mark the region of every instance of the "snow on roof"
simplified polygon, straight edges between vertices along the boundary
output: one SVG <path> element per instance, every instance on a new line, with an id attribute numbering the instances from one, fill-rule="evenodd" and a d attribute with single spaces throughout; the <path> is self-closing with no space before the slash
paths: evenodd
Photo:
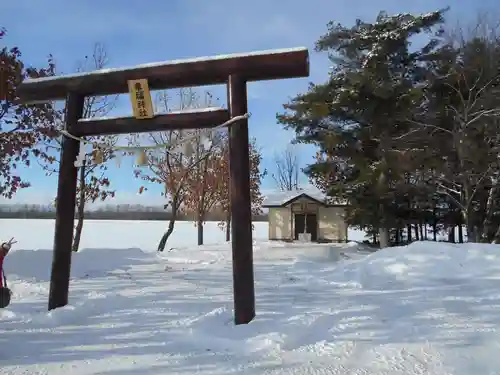
<path id="1" fill-rule="evenodd" d="M 332 201 L 332 198 L 328 197 L 323 193 L 317 189 L 313 188 L 307 189 L 301 189 L 289 191 L 274 191 L 264 194 L 264 199 L 262 205 L 264 207 L 275 206 L 279 206 L 283 205 L 287 202 L 301 195 L 306 195 L 316 200 L 323 202 L 327 204 L 344 205 L 347 203 L 345 201 L 335 200 Z"/>
<path id="2" fill-rule="evenodd" d="M 263 202 L 263 206 L 278 206 L 282 205 L 291 200 L 303 194 L 304 194 L 314 199 L 321 201 L 325 200 L 326 196 L 318 190 L 306 189 L 308 190 L 303 190 L 281 191 L 269 192 L 271 193 L 266 194 Z"/>
<path id="3" fill-rule="evenodd" d="M 51 76 L 35 78 L 30 78 L 25 80 L 25 83 L 39 82 L 44 81 L 49 81 L 61 79 L 76 78 L 92 75 L 93 76 L 138 69 L 174 65 L 194 63 L 205 61 L 212 61 L 230 59 L 236 59 L 246 57 L 265 55 L 288 53 L 304 51 L 307 50 L 307 47 L 296 47 L 293 48 L 265 50 L 243 53 L 223 54 L 212 56 L 207 56 L 192 58 L 171 60 L 149 63 L 126 67 L 106 68 L 88 72 L 81 72 L 56 76 Z"/>

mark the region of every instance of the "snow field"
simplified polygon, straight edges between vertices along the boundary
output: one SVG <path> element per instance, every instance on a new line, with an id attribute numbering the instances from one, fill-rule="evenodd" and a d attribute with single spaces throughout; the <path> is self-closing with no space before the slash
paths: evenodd
<path id="1" fill-rule="evenodd" d="M 500 309 L 500 247 L 493 245 L 455 245 L 426 242 L 369 253 L 355 243 L 340 245 L 315 245 L 285 244 L 265 241 L 266 227 L 254 245 L 257 316 L 249 325 L 235 327 L 232 322 L 232 275 L 230 246 L 225 243 L 214 243 L 219 232 L 206 233 L 214 242 L 199 248 L 177 242 L 172 250 L 159 255 L 153 251 L 158 235 L 156 227 L 138 223 L 134 230 L 141 242 L 153 238 L 152 245 L 141 251 L 129 237 L 132 228 L 121 222 L 109 222 L 84 233 L 85 249 L 74 255 L 69 306 L 46 313 L 52 252 L 43 250 L 51 247 L 53 231 L 40 229 L 34 221 L 23 221 L 24 235 L 19 234 L 20 246 L 6 259 L 6 271 L 14 294 L 11 307 L 0 311 L 0 374 L 100 374 L 104 375 L 159 374 L 401 374 L 500 374 L 499 345 Z M 33 239 L 28 233 L 37 233 L 40 250 L 25 250 Z M 114 240 L 120 245 L 129 240 L 130 247 L 113 248 Z M 195 230 L 189 235 L 186 227 L 184 237 L 196 241 Z"/>

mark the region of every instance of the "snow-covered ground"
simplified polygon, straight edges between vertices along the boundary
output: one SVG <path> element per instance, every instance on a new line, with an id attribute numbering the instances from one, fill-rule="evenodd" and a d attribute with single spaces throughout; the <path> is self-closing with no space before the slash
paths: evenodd
<path id="1" fill-rule="evenodd" d="M 81 251 L 73 257 L 70 306 L 46 313 L 50 269 L 53 221 L 0 221 L 3 238 L 16 237 L 20 242 L 6 260 L 6 271 L 14 294 L 11 307 L 0 311 L 0 374 L 100 375 L 199 374 L 298 374 L 445 375 L 500 374 L 500 361 L 497 357 L 500 346 L 500 247 L 495 245 L 456 245 L 426 242 L 369 253 L 355 243 L 340 245 L 294 245 L 265 242 L 266 224 L 256 223 L 254 249 L 257 303 L 257 317 L 249 326 L 232 325 L 232 290 L 230 246 L 223 242 L 223 233 L 212 223 L 207 226 L 207 246 L 193 247 L 196 232 L 182 224 L 170 247 L 175 249 L 159 255 L 154 251 L 163 223 L 93 222 L 86 227 Z"/>
<path id="2" fill-rule="evenodd" d="M 84 225 L 83 235 L 81 241 L 81 248 L 98 248 L 119 249 L 135 247 L 148 251 L 156 249 L 162 233 L 166 230 L 168 223 L 159 221 L 123 221 L 101 220 L 87 220 Z M 18 240 L 17 248 L 24 249 L 51 249 L 53 245 L 54 225 L 54 220 L 36 220 L 26 219 L 12 220 L 0 219 L 0 239 L 14 237 Z M 167 248 L 175 247 L 192 246 L 197 245 L 197 233 L 193 223 L 189 222 L 177 222 L 173 233 L 168 241 Z M 204 226 L 204 243 L 209 244 L 225 242 L 225 232 L 219 228 L 217 222 L 207 222 Z M 254 222 L 253 238 L 257 240 L 266 240 L 268 236 L 268 222 Z M 364 233 L 356 230 L 349 230 L 349 241 L 364 241 Z"/>

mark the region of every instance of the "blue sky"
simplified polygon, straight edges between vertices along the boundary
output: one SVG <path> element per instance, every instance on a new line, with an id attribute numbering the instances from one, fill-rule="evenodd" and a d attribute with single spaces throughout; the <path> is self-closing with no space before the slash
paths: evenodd
<path id="1" fill-rule="evenodd" d="M 8 30 L 7 45 L 17 45 L 21 50 L 25 61 L 34 66 L 42 66 L 50 53 L 56 59 L 58 70 L 63 73 L 75 72 L 78 60 L 91 53 L 95 42 L 105 44 L 110 59 L 108 67 L 130 66 L 142 63 L 192 57 L 302 46 L 311 48 L 311 74 L 309 78 L 255 83 L 249 85 L 250 135 L 256 138 L 264 158 L 263 166 L 272 172 L 274 155 L 287 147 L 293 135 L 276 124 L 275 115 L 289 98 L 306 90 L 309 81 L 320 82 L 327 78 L 329 64 L 326 56 L 317 54 L 312 50 L 315 42 L 326 30 L 326 24 L 332 20 L 351 25 L 356 18 L 372 21 L 381 9 L 390 13 L 407 12 L 426 12 L 453 5 L 448 17 L 453 21 L 471 21 L 479 11 L 499 9 L 497 0 L 461 1 L 423 0 L 404 1 L 388 0 L 311 0 L 307 1 L 291 0 L 284 1 L 254 0 L 151 0 L 138 2 L 127 0 L 83 0 L 79 1 L 49 0 L 38 2 L 31 0 L 1 0 L 0 5 L 1 23 Z M 132 160 L 122 162 L 120 169 L 110 166 L 110 176 L 117 193 L 116 203 L 130 203 L 161 204 L 157 188 L 139 197 L 136 193 L 141 183 L 132 176 Z M 48 177 L 36 165 L 22 172 L 33 185 L 13 198 L 17 202 L 47 203 L 56 196 L 56 176 Z M 302 166 L 310 162 L 314 151 L 311 147 L 300 147 L 298 151 Z M 132 113 L 126 100 L 121 100 L 114 113 Z M 263 183 L 262 189 L 268 190 L 275 188 L 273 180 L 269 177 Z M 225 96 L 221 87 L 213 89 L 217 95 Z"/>

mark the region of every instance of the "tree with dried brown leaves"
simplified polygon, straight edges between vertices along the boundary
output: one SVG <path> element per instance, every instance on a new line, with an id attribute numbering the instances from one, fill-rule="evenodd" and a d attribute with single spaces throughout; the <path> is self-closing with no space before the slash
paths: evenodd
<path id="1" fill-rule="evenodd" d="M 50 56 L 46 68 L 38 69 L 26 67 L 21 58 L 21 51 L 16 47 L 3 46 L 0 50 L 0 175 L 0 195 L 11 199 L 19 189 L 29 187 L 29 182 L 23 179 L 16 171 L 17 167 L 21 165 L 30 166 L 33 157 L 38 157 L 45 152 L 37 146 L 41 143 L 51 138 L 55 135 L 53 126 L 59 115 L 51 104 L 23 105 L 16 104 L 18 98 L 16 92 L 18 86 L 24 79 L 50 76 L 54 75 L 55 66 Z M 0 27 L 0 42 L 6 34 L 6 30 Z"/>
<path id="2" fill-rule="evenodd" d="M 162 195 L 167 199 L 165 209 L 170 209 L 171 213 L 167 229 L 163 234 L 159 242 L 157 250 L 164 251 L 168 239 L 174 230 L 176 221 L 181 212 L 192 209 L 194 203 L 191 197 L 194 193 L 190 190 L 194 188 L 193 176 L 200 172 L 202 163 L 213 150 L 212 146 L 206 149 L 201 148 L 201 139 L 194 142 L 185 140 L 195 134 L 203 135 L 201 131 L 186 132 L 180 131 L 154 132 L 146 135 L 135 135 L 130 137 L 130 143 L 138 145 L 147 140 L 155 145 L 170 145 L 163 148 L 155 148 L 146 153 L 147 164 L 145 168 L 138 169 L 134 172 L 136 177 L 148 182 L 162 185 L 163 189 Z M 179 102 L 174 105 L 175 110 L 185 110 L 210 106 L 213 97 L 209 92 L 205 93 L 205 100 L 201 101 L 199 96 L 193 89 L 182 89 L 178 91 Z M 171 112 L 171 98 L 166 92 L 162 92 L 157 99 L 159 112 Z M 139 194 L 148 189 L 144 187 L 140 188 Z M 204 208 L 207 203 L 203 202 Z"/>
<path id="3" fill-rule="evenodd" d="M 226 138 L 222 148 L 222 157 L 218 158 L 221 165 L 218 170 L 220 182 L 216 190 L 219 195 L 218 200 L 218 206 L 226 215 L 226 220 L 218 225 L 226 231 L 226 241 L 230 240 L 231 226 L 230 195 L 229 155 L 228 138 Z M 261 181 L 267 174 L 266 170 L 260 172 L 260 164 L 262 160 L 262 156 L 257 146 L 255 138 L 249 145 L 250 167 L 250 185 L 251 193 L 252 215 L 258 215 L 262 213 L 262 207 L 263 197 L 260 190 Z"/>
<path id="4" fill-rule="evenodd" d="M 198 245 L 203 245 L 203 227 L 206 216 L 218 204 L 220 195 L 220 190 L 224 188 L 223 184 L 224 176 L 223 161 L 224 155 L 222 146 L 223 138 L 222 134 L 218 132 L 207 137 L 203 131 L 196 131 L 198 135 L 192 142 L 192 147 L 194 154 L 194 159 L 199 161 L 188 175 L 186 182 L 188 194 L 186 194 L 185 203 L 186 210 L 193 218 L 197 228 L 198 238 Z"/>

